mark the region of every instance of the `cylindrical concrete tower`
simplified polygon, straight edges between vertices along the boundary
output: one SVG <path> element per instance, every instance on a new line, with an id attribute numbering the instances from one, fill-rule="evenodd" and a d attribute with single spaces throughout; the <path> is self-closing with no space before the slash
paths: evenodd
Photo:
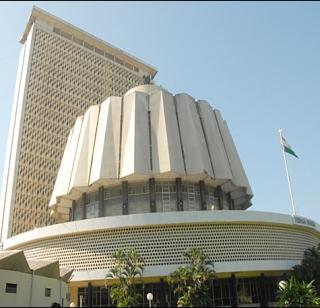
<path id="1" fill-rule="evenodd" d="M 152 212 L 236 209 L 246 209 L 250 204 L 252 192 L 226 123 L 222 118 L 219 111 L 211 107 L 206 101 L 196 100 L 188 94 L 173 95 L 161 87 L 152 85 L 143 85 L 131 89 L 122 97 L 111 97 L 99 105 L 91 106 L 83 116 L 78 117 L 70 133 L 54 189 L 50 205 L 59 221 L 77 220 L 105 216 Z"/>

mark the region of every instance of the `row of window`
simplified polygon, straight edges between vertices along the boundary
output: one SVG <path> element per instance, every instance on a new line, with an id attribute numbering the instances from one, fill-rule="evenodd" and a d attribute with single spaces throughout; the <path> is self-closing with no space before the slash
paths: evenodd
<path id="1" fill-rule="evenodd" d="M 159 212 L 165 212 L 181 210 L 186 211 L 191 211 L 228 209 L 229 210 L 234 209 L 233 202 L 228 194 L 222 191 L 220 193 L 220 197 L 217 189 L 207 186 L 204 187 L 204 200 L 201 200 L 200 193 L 200 187 L 198 183 L 182 183 L 181 188 L 182 206 L 177 204 L 177 187 L 175 182 L 156 182 L 154 189 L 155 191 L 153 208 L 151 211 L 150 202 L 150 190 L 149 183 L 128 183 L 128 204 L 124 205 L 122 200 L 124 199 L 122 186 L 103 188 L 102 196 L 103 200 L 99 200 L 99 191 L 89 193 L 75 202 L 70 217 L 71 220 L 77 220 L 94 218 L 99 217 L 122 215 L 124 213 L 130 214 L 147 213 L 152 211 Z M 127 206 L 127 211 L 123 209 Z"/>
<path id="2" fill-rule="evenodd" d="M 6 293 L 17 293 L 17 289 L 18 285 L 13 283 L 6 283 L 5 292 Z M 45 288 L 44 293 L 45 297 L 51 297 L 51 288 Z"/>
<path id="3" fill-rule="evenodd" d="M 265 301 L 271 303 L 276 302 L 276 294 L 280 277 L 265 277 L 263 286 L 262 287 L 257 276 L 253 278 L 240 278 L 236 279 L 236 289 L 237 297 L 236 301 L 238 305 L 259 305 L 262 300 L 262 292 L 264 293 Z M 168 283 L 159 284 L 161 283 L 151 283 L 149 284 L 138 284 L 135 289 L 137 293 L 141 293 L 141 303 L 137 306 L 142 307 L 148 307 L 149 305 L 146 296 L 149 292 L 153 294 L 153 307 L 172 307 L 176 306 L 177 300 L 177 296 L 172 293 Z M 82 304 L 83 307 L 89 306 L 92 307 L 111 307 L 113 304 L 109 295 L 110 290 L 105 287 L 89 287 L 85 288 L 78 288 L 78 304 Z M 230 279 L 218 279 L 210 282 L 210 307 L 223 307 L 232 306 L 233 302 L 231 288 L 232 288 Z"/>
<path id="4" fill-rule="evenodd" d="M 79 45 L 80 45 L 105 57 L 112 61 L 114 61 L 119 64 L 133 71 L 138 72 L 139 72 L 139 68 L 128 63 L 111 54 L 92 45 L 74 36 L 55 27 L 54 26 L 53 31 L 53 32 L 69 40 L 73 41 Z"/>

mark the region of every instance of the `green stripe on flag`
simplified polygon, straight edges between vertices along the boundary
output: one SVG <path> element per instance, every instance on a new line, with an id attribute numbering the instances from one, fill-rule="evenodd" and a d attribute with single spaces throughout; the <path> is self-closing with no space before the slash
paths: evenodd
<path id="1" fill-rule="evenodd" d="M 299 158 L 292 149 L 285 146 L 284 147 L 284 151 L 296 157 L 297 158 Z"/>
<path id="2" fill-rule="evenodd" d="M 283 136 L 281 136 L 281 143 L 284 149 L 284 151 L 296 157 L 297 159 L 298 157 L 292 149 L 291 147 Z"/>

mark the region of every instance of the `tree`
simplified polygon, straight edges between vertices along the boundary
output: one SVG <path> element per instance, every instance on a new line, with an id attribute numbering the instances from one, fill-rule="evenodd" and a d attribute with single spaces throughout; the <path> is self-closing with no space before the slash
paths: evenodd
<path id="1" fill-rule="evenodd" d="M 209 282 L 214 276 L 214 266 L 212 262 L 206 260 L 207 257 L 200 248 L 192 248 L 183 255 L 190 260 L 191 264 L 183 267 L 179 267 L 168 277 L 168 281 L 173 291 L 178 296 L 177 307 L 202 307 L 209 306 L 209 293 L 210 287 Z"/>
<path id="2" fill-rule="evenodd" d="M 113 302 L 117 304 L 117 307 L 135 307 L 139 302 L 142 296 L 141 294 L 137 293 L 135 289 L 135 285 L 143 273 L 143 268 L 144 264 L 143 260 L 135 249 L 131 248 L 127 250 L 121 249 L 113 253 L 113 257 L 115 261 L 114 267 L 108 271 L 105 281 L 106 286 L 110 286 L 110 296 Z M 111 279 L 115 279 L 115 283 L 112 282 Z"/>
<path id="3" fill-rule="evenodd" d="M 297 280 L 293 275 L 288 282 L 283 281 L 279 283 L 278 299 L 277 306 L 280 307 L 320 307 L 320 297 L 317 296 L 317 293 L 312 281 L 308 284 L 303 281 L 301 282 Z"/>
<path id="4" fill-rule="evenodd" d="M 315 281 L 315 285 L 319 295 L 320 293 L 320 242 L 317 247 L 315 246 L 306 250 L 304 253 L 304 257 L 300 265 L 293 266 L 294 274 L 298 280 L 303 281 L 309 281 L 313 280 Z"/>

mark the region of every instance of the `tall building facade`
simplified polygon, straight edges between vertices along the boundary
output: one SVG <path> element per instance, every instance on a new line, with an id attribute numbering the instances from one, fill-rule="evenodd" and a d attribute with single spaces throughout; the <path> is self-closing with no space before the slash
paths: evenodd
<path id="1" fill-rule="evenodd" d="M 50 214 L 48 206 L 70 128 L 74 125 L 76 117 L 83 113 L 89 106 L 100 103 L 106 98 L 113 95 L 122 95 L 132 87 L 143 83 L 145 77 L 152 79 L 157 72 L 153 67 L 117 48 L 95 37 L 40 9 L 34 7 L 25 30 L 20 40 L 22 47 L 19 63 L 5 163 L 1 196 L 0 211 L 1 241 L 7 238 L 38 227 L 50 225 L 56 221 Z"/>

